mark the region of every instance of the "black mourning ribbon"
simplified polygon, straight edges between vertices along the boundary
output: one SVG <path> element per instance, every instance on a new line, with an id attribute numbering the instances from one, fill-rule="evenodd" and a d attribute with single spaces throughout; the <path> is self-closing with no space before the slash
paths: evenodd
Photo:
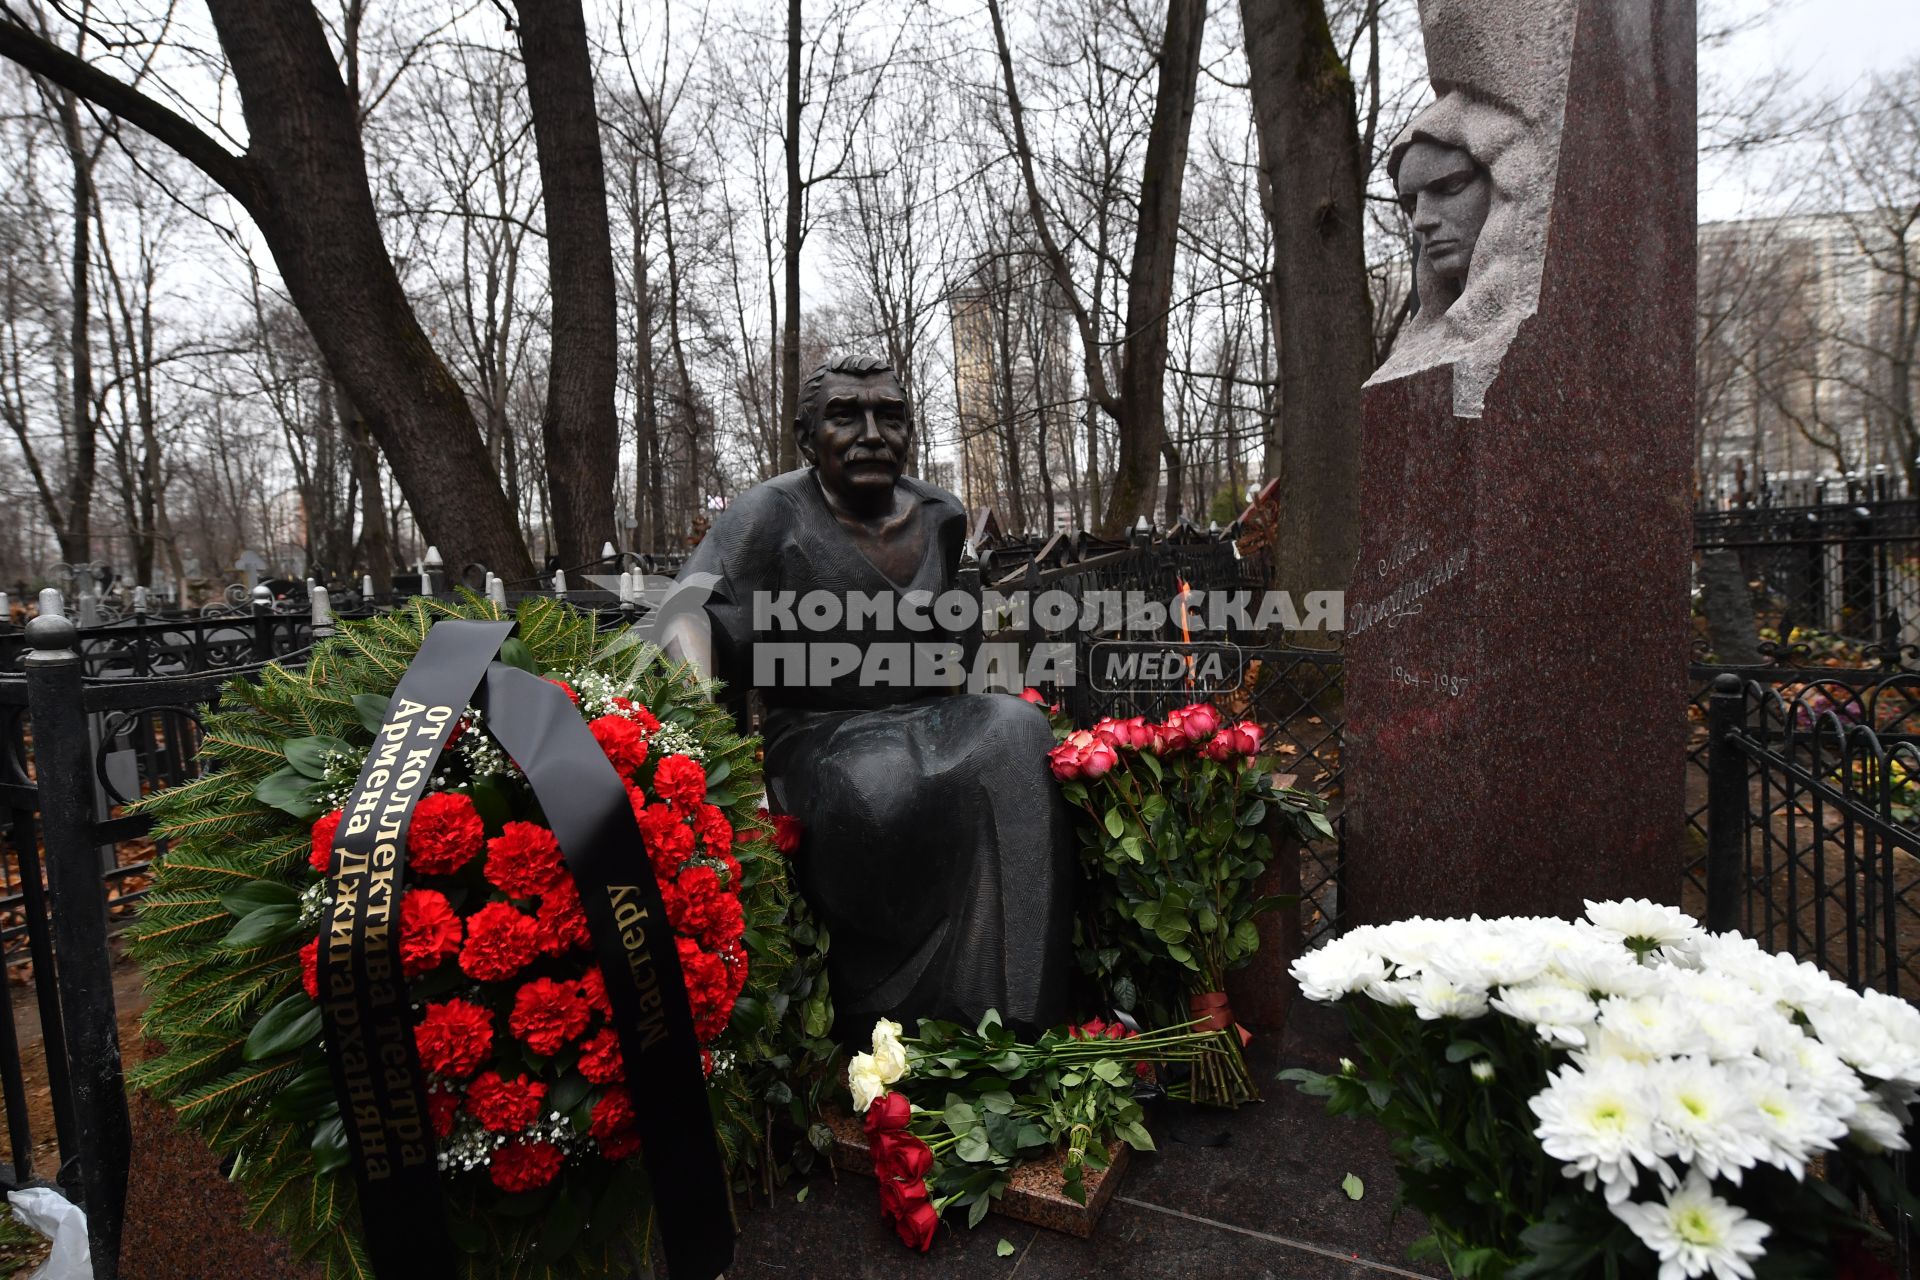
<path id="1" fill-rule="evenodd" d="M 576 881 L 613 1011 L 669 1269 L 676 1280 L 710 1280 L 730 1265 L 734 1232 L 726 1173 L 711 1119 L 700 1055 L 674 938 L 623 784 L 563 691 L 536 676 L 492 661 L 515 624 L 449 619 L 434 624 L 391 698 L 384 723 L 346 805 L 334 844 L 328 917 L 322 922 L 318 968 L 326 1053 L 349 1144 L 369 1262 L 380 1280 L 455 1280 L 458 1259 L 447 1229 L 444 1198 L 399 953 L 399 927 L 407 828 L 453 725 L 470 700 L 484 708 L 489 729 L 527 775 Z"/>

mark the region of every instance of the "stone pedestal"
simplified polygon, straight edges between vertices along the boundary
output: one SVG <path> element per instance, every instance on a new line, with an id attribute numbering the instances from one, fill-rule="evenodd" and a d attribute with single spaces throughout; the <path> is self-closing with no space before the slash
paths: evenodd
<path id="1" fill-rule="evenodd" d="M 1347 902 L 1352 920 L 1376 922 L 1416 914 L 1578 913 L 1582 897 L 1678 897 L 1684 751 L 1694 334 L 1694 23 L 1692 6 L 1656 0 L 1578 0 L 1537 311 L 1521 321 L 1476 417 L 1457 416 L 1452 368 L 1444 364 L 1371 386 L 1363 399 L 1362 547 L 1348 593 Z M 1523 23 L 1527 6 L 1507 3 L 1475 11 L 1474 39 L 1496 36 L 1491 8 Z"/>
<path id="2" fill-rule="evenodd" d="M 130 1097 L 133 1155 L 119 1274 L 127 1280 L 203 1280 L 214 1275 L 226 1280 L 321 1280 L 321 1268 L 294 1260 L 285 1242 L 269 1231 L 251 1231 L 245 1199 L 238 1186 L 221 1175 L 218 1158 L 193 1133 L 183 1130 L 167 1107 L 138 1092 Z"/>

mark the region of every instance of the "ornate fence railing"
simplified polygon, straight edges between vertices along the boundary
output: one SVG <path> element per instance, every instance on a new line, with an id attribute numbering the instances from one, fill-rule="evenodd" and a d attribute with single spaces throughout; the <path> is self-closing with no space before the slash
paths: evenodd
<path id="1" fill-rule="evenodd" d="M 1920 995 L 1920 716 L 1920 675 L 1896 674 L 1865 683 L 1831 678 L 1779 685 L 1721 672 L 1705 694 L 1704 811 L 1705 854 L 1702 864 L 1707 915 L 1716 928 L 1737 928 L 1769 947 L 1814 962 L 1848 984 L 1908 996 Z"/>
<path id="2" fill-rule="evenodd" d="M 1798 505 L 1767 505 L 1695 513 L 1695 549 L 1728 551 L 1737 555 L 1745 581 L 1754 586 L 1754 611 L 1758 625 L 1787 642 L 1795 631 L 1822 633 L 1848 643 L 1894 649 L 1920 641 L 1920 500 L 1886 496 L 1882 490 L 1869 487 L 1840 500 Z"/>

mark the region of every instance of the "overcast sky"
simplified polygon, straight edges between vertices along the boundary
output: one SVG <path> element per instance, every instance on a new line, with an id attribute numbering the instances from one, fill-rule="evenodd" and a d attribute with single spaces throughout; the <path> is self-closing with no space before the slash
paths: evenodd
<path id="1" fill-rule="evenodd" d="M 1809 95 L 1827 96 L 1863 91 L 1873 74 L 1889 72 L 1920 58 L 1920 0 L 1727 0 L 1723 7 L 1733 17 L 1758 17 L 1762 20 L 1722 48 L 1702 51 L 1702 76 L 1718 73 L 1732 82 L 1760 76 L 1781 67 L 1800 77 L 1802 91 Z M 1709 164 L 1702 166 L 1700 177 L 1700 218 L 1712 221 L 1768 211 L 1781 195 L 1764 182 L 1739 181 Z"/>

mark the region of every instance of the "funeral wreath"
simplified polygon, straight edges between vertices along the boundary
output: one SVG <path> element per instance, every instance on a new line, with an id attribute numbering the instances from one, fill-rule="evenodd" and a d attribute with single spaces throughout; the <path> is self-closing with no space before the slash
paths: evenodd
<path id="1" fill-rule="evenodd" d="M 773 1100 L 802 1109 L 791 1086 L 830 1057 L 823 934 L 805 920 L 763 810 L 753 746 L 689 675 L 625 633 L 600 634 L 592 617 L 551 601 L 528 601 L 510 623 L 479 599 L 454 606 L 419 600 L 316 645 L 307 666 L 230 683 L 206 724 L 204 776 L 148 801 L 167 846 L 133 943 L 153 994 L 144 1029 L 161 1048 L 135 1075 L 229 1162 L 257 1227 L 273 1227 L 331 1278 L 421 1274 L 566 1278 L 621 1274 L 658 1230 L 677 1275 L 724 1267 L 731 1234 L 727 1188 L 771 1177 Z"/>

